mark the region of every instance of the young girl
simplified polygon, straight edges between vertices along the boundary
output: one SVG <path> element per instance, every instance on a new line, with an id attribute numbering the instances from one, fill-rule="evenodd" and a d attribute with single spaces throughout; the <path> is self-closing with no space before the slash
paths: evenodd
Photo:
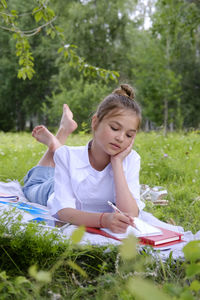
<path id="1" fill-rule="evenodd" d="M 138 104 L 135 102 L 133 90 L 129 85 L 124 84 L 119 88 L 115 90 L 100 103 L 97 110 L 92 119 L 92 126 L 93 138 L 86 146 L 74 147 L 70 147 L 64 145 L 69 134 L 73 132 L 77 127 L 76 123 L 73 119 L 73 115 L 66 103 L 63 107 L 63 114 L 58 132 L 55 137 L 45 126 L 37 126 L 33 131 L 32 135 L 40 142 L 48 146 L 48 150 L 40 161 L 38 165 L 29 171 L 25 178 L 23 191 L 29 201 L 47 205 L 50 209 L 52 215 L 64 221 L 69 222 L 75 225 L 83 225 L 93 227 L 106 227 L 114 232 L 121 233 L 125 232 L 128 226 L 133 224 L 133 217 L 138 216 L 140 210 L 145 206 L 140 200 L 139 179 L 140 157 L 132 148 L 136 134 L 141 122 L 141 113 Z M 116 205 L 124 214 L 113 212 L 112 208 L 108 205 L 109 201 Z"/>

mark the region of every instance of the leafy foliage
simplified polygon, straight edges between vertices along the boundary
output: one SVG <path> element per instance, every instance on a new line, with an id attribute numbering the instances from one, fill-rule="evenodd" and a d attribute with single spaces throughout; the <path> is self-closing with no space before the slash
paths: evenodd
<path id="1" fill-rule="evenodd" d="M 60 38 L 62 43 L 65 44 L 65 39 L 62 28 L 53 24 L 56 19 L 55 12 L 48 4 L 49 1 L 39 0 L 36 7 L 32 8 L 32 12 L 20 13 L 16 10 L 18 5 L 17 2 L 11 4 L 4 0 L 0 2 L 0 10 L 2 18 L 2 23 L 7 26 L 1 26 L 2 30 L 3 29 L 14 33 L 13 37 L 17 40 L 16 45 L 16 54 L 19 58 L 19 64 L 21 67 L 18 72 L 18 78 L 27 79 L 25 78 L 32 79 L 35 72 L 33 60 L 34 60 L 31 50 L 31 47 L 28 38 L 38 34 L 44 27 L 46 30 L 46 34 L 50 36 L 53 40 L 56 35 Z M 74 45 L 68 45 L 65 49 L 64 56 L 69 59 L 69 64 L 72 66 L 78 67 L 80 71 L 84 70 L 84 75 L 99 76 L 103 78 L 109 78 L 116 81 L 117 77 L 119 76 L 117 72 L 113 71 L 108 71 L 102 68 L 97 68 L 93 66 L 86 63 L 83 58 L 79 57 L 73 49 L 71 49 Z M 33 24 L 33 17 L 38 27 L 32 29 L 26 30 L 20 28 L 24 25 L 22 20 L 23 16 L 28 16 Z M 58 48 L 58 53 L 61 53 L 64 48 Z M 13 6 L 16 9 L 12 9 Z"/>
<path id="2" fill-rule="evenodd" d="M 170 258 L 165 262 L 161 264 L 152 258 L 148 252 L 138 253 L 137 248 L 136 239 L 131 236 L 123 242 L 119 249 L 110 245 L 103 247 L 81 246 L 76 244 L 80 241 L 84 229 L 80 228 L 74 233 L 71 241 L 59 235 L 56 230 L 46 231 L 37 225 L 31 223 L 24 227 L 20 221 L 20 217 L 14 212 L 1 216 L 0 235 L 1 246 L 0 248 L 1 254 L 0 258 L 1 262 L 0 280 L 1 298 L 4 299 L 13 296 L 17 299 L 44 299 L 58 297 L 62 299 L 72 297 L 78 299 L 85 297 L 88 299 L 114 298 L 119 299 L 136 299 L 140 298 L 145 299 L 164 299 L 185 299 L 186 295 L 192 299 L 198 299 L 199 291 L 199 283 L 198 279 L 199 269 L 199 241 L 192 242 L 185 246 L 184 251 L 187 260 L 186 263 L 179 261 L 174 261 Z M 159 281 L 164 285 L 164 289 L 153 281 Z M 174 284 L 174 277 L 179 278 L 179 284 Z"/>
<path id="3" fill-rule="evenodd" d="M 148 1 L 145 6 L 143 0 L 137 1 L 113 1 L 46 1 L 42 0 L 32 3 L 22 0 L 7 1 L 3 0 L 0 8 L 1 48 L 0 64 L 1 63 L 0 81 L 4 83 L 0 87 L 0 129 L 5 131 L 31 129 L 37 123 L 54 126 L 55 116 L 55 106 L 53 102 L 58 98 L 63 98 L 66 103 L 69 94 L 82 94 L 82 85 L 98 84 L 103 91 L 112 91 L 116 86 L 117 82 L 127 82 L 135 86 L 138 99 L 142 105 L 144 121 L 142 127 L 148 130 L 164 126 L 165 131 L 176 129 L 180 130 L 184 127 L 198 128 L 199 124 L 199 64 L 199 8 L 198 1 L 180 0 L 176 1 L 166 0 Z M 84 107 L 88 112 L 97 99 L 98 95 L 93 95 L 87 102 L 81 103 L 81 99 L 76 99 L 73 108 L 77 116 L 80 106 Z M 145 16 L 148 12 L 151 28 L 145 29 Z M 19 66 L 18 74 L 20 78 L 33 78 L 30 80 L 16 80 L 16 71 Z M 81 118 L 79 125 L 88 120 Z"/>

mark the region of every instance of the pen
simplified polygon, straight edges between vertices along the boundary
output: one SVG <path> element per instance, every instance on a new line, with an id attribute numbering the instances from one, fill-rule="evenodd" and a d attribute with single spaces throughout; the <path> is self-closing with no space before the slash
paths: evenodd
<path id="1" fill-rule="evenodd" d="M 114 209 L 114 210 L 127 217 L 128 216 L 124 213 L 111 202 L 109 201 L 106 202 Z M 133 224 L 131 226 L 135 227 L 134 224 L 135 226 L 134 222 L 134 218 L 130 216 L 128 217 L 132 220 Z"/>
<path id="2" fill-rule="evenodd" d="M 123 215 L 125 215 L 122 211 L 115 206 L 112 202 L 108 201 L 106 202 L 116 211 Z"/>

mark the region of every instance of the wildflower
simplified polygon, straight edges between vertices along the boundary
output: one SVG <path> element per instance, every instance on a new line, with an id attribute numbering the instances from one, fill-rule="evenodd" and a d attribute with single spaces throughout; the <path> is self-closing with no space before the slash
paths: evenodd
<path id="1" fill-rule="evenodd" d="M 164 157 L 168 157 L 168 154 L 164 153 Z"/>

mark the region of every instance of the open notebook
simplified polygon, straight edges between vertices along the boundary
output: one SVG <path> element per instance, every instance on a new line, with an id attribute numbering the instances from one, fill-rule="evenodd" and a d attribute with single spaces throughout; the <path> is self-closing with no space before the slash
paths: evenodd
<path id="1" fill-rule="evenodd" d="M 158 228 L 151 225 L 136 217 L 134 219 L 134 223 L 136 227 L 136 228 L 132 226 L 128 226 L 126 233 L 121 234 L 119 233 L 114 233 L 108 229 L 106 228 L 101 228 L 101 229 L 109 234 L 118 238 L 121 239 L 128 237 L 129 234 L 132 234 L 137 237 L 150 236 L 162 235 L 162 233 L 161 229 Z"/>

